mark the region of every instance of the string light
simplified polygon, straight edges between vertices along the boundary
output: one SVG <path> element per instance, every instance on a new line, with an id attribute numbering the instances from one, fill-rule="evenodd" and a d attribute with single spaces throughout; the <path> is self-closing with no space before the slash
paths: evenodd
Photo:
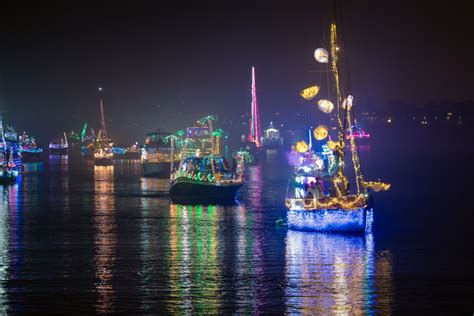
<path id="1" fill-rule="evenodd" d="M 366 196 L 363 193 L 358 195 L 347 195 L 335 197 L 325 197 L 309 199 L 293 198 L 286 199 L 286 205 L 288 209 L 295 210 L 317 210 L 338 209 L 347 211 L 365 207 L 367 204 Z"/>
<path id="2" fill-rule="evenodd" d="M 337 54 L 338 50 L 337 45 L 337 37 L 336 24 L 332 22 L 331 27 L 331 31 L 330 42 L 331 48 L 332 64 L 331 62 L 333 72 L 335 77 L 336 92 L 337 98 L 337 103 L 338 113 L 337 117 L 339 126 L 341 131 L 343 130 L 343 126 L 340 115 L 340 106 L 342 97 L 341 95 L 339 77 L 339 71 L 337 63 L 338 62 L 338 58 Z"/>

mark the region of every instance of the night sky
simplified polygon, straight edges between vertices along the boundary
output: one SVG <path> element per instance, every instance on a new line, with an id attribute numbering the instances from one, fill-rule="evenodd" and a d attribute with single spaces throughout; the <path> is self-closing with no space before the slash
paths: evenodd
<path id="1" fill-rule="evenodd" d="M 252 64 L 256 66 L 258 99 L 264 127 L 272 120 L 296 111 L 308 114 L 316 112 L 297 95 L 301 89 L 318 81 L 319 75 L 308 71 L 320 68 L 313 58 L 314 49 L 321 46 L 325 24 L 333 7 L 330 1 L 288 1 L 285 6 L 272 2 L 261 2 L 257 5 L 243 2 L 202 2 L 192 5 L 178 1 L 173 8 L 160 2 L 118 1 L 86 3 L 82 1 L 38 2 L 33 6 L 22 1 L 2 1 L 0 11 L 0 103 L 6 110 L 6 124 L 15 126 L 19 132 L 26 130 L 35 135 L 40 144 L 45 144 L 58 132 L 71 129 L 80 131 L 84 122 L 98 126 L 97 86 L 103 87 L 107 120 L 111 137 L 121 141 L 143 140 L 145 133 L 159 127 L 173 131 L 187 126 L 198 117 L 213 113 L 227 119 L 235 119 L 250 108 L 250 72 Z M 406 1 L 344 1 L 342 11 L 353 93 L 359 105 L 378 109 L 394 103 L 425 103 L 443 100 L 474 100 L 473 78 L 474 60 L 472 13 L 465 7 L 451 5 L 446 8 L 432 2 Z"/>

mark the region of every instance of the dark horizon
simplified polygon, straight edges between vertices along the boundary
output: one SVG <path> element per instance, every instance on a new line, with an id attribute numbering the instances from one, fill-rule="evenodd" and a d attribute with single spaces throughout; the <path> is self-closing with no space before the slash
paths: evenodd
<path id="1" fill-rule="evenodd" d="M 313 56 L 314 49 L 321 46 L 324 25 L 332 9 L 328 1 L 302 2 L 290 5 L 262 4 L 228 8 L 211 2 L 198 6 L 166 7 L 150 2 L 145 3 L 105 2 L 93 6 L 80 3 L 37 7 L 10 2 L 2 4 L 2 41 L 0 53 L 0 100 L 6 111 L 6 124 L 15 126 L 19 133 L 25 130 L 39 138 L 53 137 L 56 133 L 71 129 L 79 132 L 85 122 L 95 127 L 98 123 L 97 87 L 103 87 L 108 126 L 111 136 L 119 140 L 142 140 L 147 132 L 159 127 L 173 131 L 187 126 L 197 118 L 212 113 L 227 118 L 237 118 L 250 109 L 250 67 L 256 66 L 256 81 L 263 128 L 277 111 L 283 117 L 300 111 L 303 116 L 313 115 L 315 110 L 297 95 L 301 89 L 319 80 L 319 75 L 309 72 L 318 68 Z M 344 1 L 342 10 L 345 42 L 348 55 L 353 94 L 360 109 L 367 106 L 384 111 L 391 105 L 400 103 L 419 104 L 438 103 L 442 100 L 462 101 L 474 99 L 468 74 L 474 71 L 473 47 L 466 37 L 472 30 L 468 20 L 461 17 L 469 11 L 459 7 L 445 8 L 433 3 L 393 3 Z M 47 143 L 50 139 L 37 139 L 41 143 Z"/>

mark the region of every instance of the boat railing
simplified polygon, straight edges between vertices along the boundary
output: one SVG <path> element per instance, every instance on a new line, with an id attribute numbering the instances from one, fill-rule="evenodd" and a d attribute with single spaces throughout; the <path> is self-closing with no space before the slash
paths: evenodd
<path id="1" fill-rule="evenodd" d="M 360 194 L 358 195 L 348 195 L 340 197 L 329 197 L 325 196 L 318 198 L 287 198 L 285 203 L 287 208 L 291 210 L 316 210 L 331 209 L 352 210 L 362 208 L 367 206 L 367 200 L 366 195 Z"/>

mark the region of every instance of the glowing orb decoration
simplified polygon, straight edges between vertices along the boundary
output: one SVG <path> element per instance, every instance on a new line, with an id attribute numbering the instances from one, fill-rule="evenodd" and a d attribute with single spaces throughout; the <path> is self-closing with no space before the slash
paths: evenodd
<path id="1" fill-rule="evenodd" d="M 346 106 L 348 111 L 351 110 L 353 102 L 353 97 L 352 95 L 348 95 L 348 97 L 343 100 L 342 107 L 344 109 L 346 109 Z"/>
<path id="2" fill-rule="evenodd" d="M 327 50 L 323 48 L 319 48 L 315 50 L 314 54 L 314 58 L 320 63 L 328 63 L 329 61 L 329 55 Z"/>
<path id="3" fill-rule="evenodd" d="M 295 150 L 300 153 L 304 153 L 308 151 L 309 149 L 309 148 L 308 144 L 304 141 L 297 141 L 295 145 Z"/>
<path id="4" fill-rule="evenodd" d="M 329 149 L 334 150 L 335 150 L 336 146 L 337 146 L 337 142 L 336 142 L 329 140 L 327 143 Z"/>
<path id="5" fill-rule="evenodd" d="M 328 136 L 329 130 L 328 132 L 328 127 L 324 125 L 319 125 L 318 127 L 314 129 L 313 134 L 316 140 L 323 140 Z"/>
<path id="6" fill-rule="evenodd" d="M 301 91 L 300 94 L 304 99 L 309 100 L 313 99 L 318 93 L 320 89 L 320 87 L 318 86 L 311 86 Z"/>
<path id="7" fill-rule="evenodd" d="M 318 106 L 319 109 L 323 112 L 327 114 L 331 113 L 332 112 L 334 108 L 334 104 L 330 101 L 325 99 L 322 99 L 317 102 Z"/>

